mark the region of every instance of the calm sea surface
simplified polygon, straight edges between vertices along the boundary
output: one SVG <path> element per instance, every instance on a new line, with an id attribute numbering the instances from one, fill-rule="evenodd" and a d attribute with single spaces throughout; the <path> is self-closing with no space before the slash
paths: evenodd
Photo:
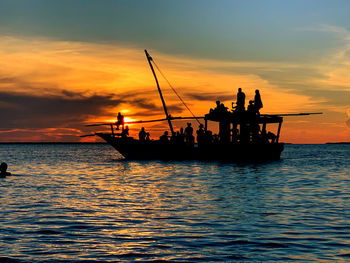
<path id="1" fill-rule="evenodd" d="M 350 145 L 286 145 L 281 161 L 258 164 L 242 164 L 192 161 L 184 162 L 138 161 L 119 161 L 117 152 L 108 145 L 40 144 L 0 144 L 0 161 L 6 161 L 14 176 L 0 179 L 0 262 L 215 262 L 313 262 L 350 262 Z"/>

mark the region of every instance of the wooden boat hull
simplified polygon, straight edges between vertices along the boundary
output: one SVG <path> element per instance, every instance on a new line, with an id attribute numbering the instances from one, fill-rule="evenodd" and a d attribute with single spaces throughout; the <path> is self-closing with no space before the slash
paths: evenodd
<path id="1" fill-rule="evenodd" d="M 162 143 L 158 141 L 141 142 L 132 138 L 123 139 L 114 137 L 110 134 L 104 133 L 97 133 L 97 135 L 111 145 L 121 154 L 127 159 L 132 160 L 205 160 L 209 161 L 213 160 L 232 161 L 256 161 L 279 160 L 284 147 L 284 143 L 249 144 L 219 144 L 202 145 L 202 146 L 182 144 Z"/>

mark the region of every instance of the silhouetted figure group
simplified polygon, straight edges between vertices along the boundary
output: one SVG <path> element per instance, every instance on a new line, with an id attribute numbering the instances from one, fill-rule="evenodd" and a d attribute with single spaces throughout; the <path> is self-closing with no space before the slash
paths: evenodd
<path id="1" fill-rule="evenodd" d="M 9 176 L 12 174 L 8 172 L 7 171 L 7 167 L 8 169 L 7 163 L 3 162 L 2 162 L 0 166 L 0 178 L 6 178 L 4 177 Z"/>
<path id="2" fill-rule="evenodd" d="M 146 142 L 150 141 L 150 133 L 145 131 L 145 129 L 146 128 L 142 127 L 139 133 L 139 141 L 142 142 Z"/>
<path id="3" fill-rule="evenodd" d="M 220 119 L 225 117 L 226 115 L 227 117 L 228 109 L 228 108 L 223 105 L 225 104 L 221 103 L 218 99 L 218 101 L 216 101 L 216 108 L 212 109 L 210 109 L 210 114 L 215 118 Z"/>
<path id="4" fill-rule="evenodd" d="M 266 123 L 264 123 L 262 130 L 259 124 L 261 121 L 259 112 L 263 105 L 259 90 L 255 90 L 254 100 L 250 100 L 246 110 L 245 105 L 245 100 L 246 96 L 240 87 L 237 93 L 236 105 L 232 105 L 233 110 L 229 112 L 226 106 L 218 100 L 214 109 L 210 109 L 207 120 L 213 120 L 219 122 L 219 134 L 214 134 L 201 124 L 200 124 L 196 133 L 197 142 L 199 147 L 204 145 L 222 143 L 274 143 L 276 140 L 276 136 L 270 132 L 266 132 Z M 194 130 L 190 121 L 185 128 L 186 129 L 180 128 L 180 130 L 169 135 L 169 131 L 165 131 L 159 138 L 159 142 L 165 144 L 170 143 L 178 145 L 186 145 L 193 146 L 195 142 Z M 116 124 L 118 130 L 120 125 L 122 127 L 122 131 L 119 135 L 122 139 L 126 139 L 129 135 L 129 129 L 127 125 L 124 128 L 124 117 L 119 111 Z M 144 127 L 142 127 L 138 135 L 139 142 L 143 143 L 151 141 L 150 138 L 150 133 L 146 131 Z"/>
<path id="5" fill-rule="evenodd" d="M 194 134 L 194 130 L 191 123 L 187 123 L 187 126 L 184 130 L 181 126 L 180 131 L 175 132 L 170 137 L 168 131 L 165 131 L 163 135 L 160 136 L 159 141 L 159 142 L 164 143 L 171 143 L 177 145 L 186 145 L 192 147 L 194 146 L 195 140 Z M 198 130 L 196 131 L 197 139 L 198 146 L 214 142 L 214 136 L 213 136 L 211 131 L 207 130 L 204 129 L 204 125 L 200 123 Z M 142 141 L 141 138 L 140 141 Z"/>
<path id="6" fill-rule="evenodd" d="M 263 106 L 259 90 L 256 90 L 254 100 L 250 100 L 247 109 L 248 112 L 257 114 L 258 116 L 260 110 Z M 245 94 L 240 87 L 238 90 L 236 104 L 235 111 L 238 112 L 245 112 Z"/>

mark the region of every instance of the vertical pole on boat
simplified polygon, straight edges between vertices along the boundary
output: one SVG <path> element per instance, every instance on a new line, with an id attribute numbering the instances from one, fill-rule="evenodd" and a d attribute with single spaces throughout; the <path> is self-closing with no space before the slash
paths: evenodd
<path id="1" fill-rule="evenodd" d="M 283 118 L 281 118 L 279 122 L 279 123 L 276 139 L 276 143 L 280 142 L 279 141 L 280 132 L 282 123 L 283 122 Z"/>
<path id="2" fill-rule="evenodd" d="M 115 137 L 113 126 L 113 124 L 110 124 L 112 136 Z"/>
<path id="3" fill-rule="evenodd" d="M 171 131 L 172 135 L 174 135 L 174 130 L 171 121 L 170 115 L 168 113 L 166 105 L 161 91 L 157 77 L 152 64 L 151 61 L 152 61 L 152 57 L 148 54 L 147 50 L 145 50 L 145 53 L 151 69 L 155 79 L 162 103 L 165 114 L 168 121 L 169 127 Z"/>

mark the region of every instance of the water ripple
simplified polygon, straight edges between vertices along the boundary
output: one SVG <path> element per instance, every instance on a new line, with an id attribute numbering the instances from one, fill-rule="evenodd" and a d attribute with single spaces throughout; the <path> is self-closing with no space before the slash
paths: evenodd
<path id="1" fill-rule="evenodd" d="M 281 161 L 256 164 L 237 164 L 214 162 L 119 161 L 116 153 L 109 145 L 27 145 L 23 144 L 11 145 L 0 144 L 0 159 L 6 161 L 14 176 L 0 179 L 0 203 L 1 207 L 0 226 L 0 262 L 133 262 L 288 262 L 327 262 L 332 261 L 347 262 L 350 258 L 349 242 L 350 238 L 350 210 L 348 206 L 350 184 L 348 162 L 350 155 L 350 145 L 287 145 Z"/>

